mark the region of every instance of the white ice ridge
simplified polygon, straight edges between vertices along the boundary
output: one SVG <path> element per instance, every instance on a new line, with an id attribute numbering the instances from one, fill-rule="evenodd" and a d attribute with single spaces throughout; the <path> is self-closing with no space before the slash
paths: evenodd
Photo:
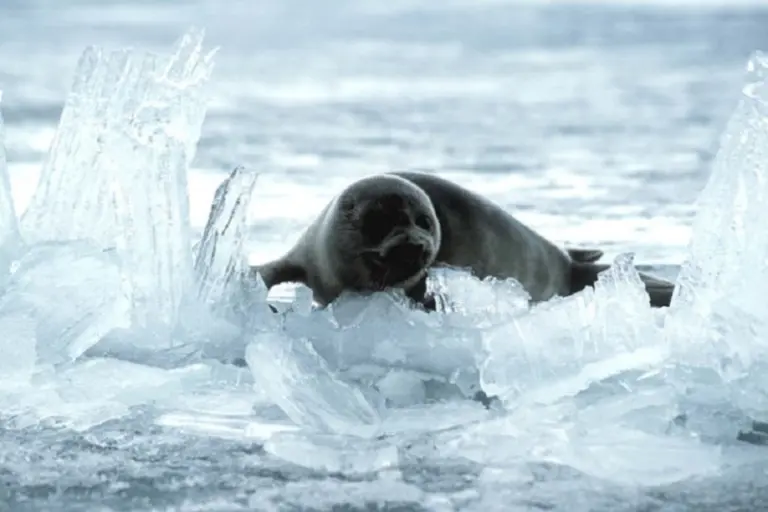
<path id="1" fill-rule="evenodd" d="M 172 56 L 163 56 L 136 50 L 109 51 L 93 46 L 86 48 L 78 62 L 75 79 L 65 105 L 57 132 L 41 172 L 39 184 L 21 221 L 24 238 L 29 244 L 40 241 L 90 239 L 103 248 L 117 248 L 132 290 L 133 318 L 137 324 L 174 324 L 184 292 L 192 277 L 192 268 L 187 181 L 187 168 L 194 156 L 206 108 L 206 87 L 213 65 L 213 52 L 202 54 L 203 31 L 192 30 L 178 42 Z"/>

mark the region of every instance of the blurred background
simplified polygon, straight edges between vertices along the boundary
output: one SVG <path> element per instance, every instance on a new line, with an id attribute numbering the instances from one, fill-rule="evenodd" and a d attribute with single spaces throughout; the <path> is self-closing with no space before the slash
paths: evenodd
<path id="1" fill-rule="evenodd" d="M 263 261 L 284 251 L 332 196 L 353 180 L 367 174 L 406 169 L 434 170 L 492 198 L 539 232 L 562 244 L 603 247 L 609 255 L 635 250 L 638 263 L 677 264 L 684 258 L 696 197 L 706 181 L 719 136 L 740 92 L 745 64 L 752 51 L 768 48 L 768 1 L 606 2 L 471 0 L 320 1 L 316 0 L 131 0 L 1 0 L 0 5 L 0 85 L 12 181 L 20 210 L 24 208 L 55 130 L 80 52 L 89 44 L 144 47 L 165 52 L 190 25 L 205 27 L 209 46 L 220 46 L 212 82 L 212 98 L 190 181 L 193 226 L 201 230 L 216 186 L 232 167 L 241 164 L 262 170 L 253 206 L 251 239 L 252 261 Z"/>

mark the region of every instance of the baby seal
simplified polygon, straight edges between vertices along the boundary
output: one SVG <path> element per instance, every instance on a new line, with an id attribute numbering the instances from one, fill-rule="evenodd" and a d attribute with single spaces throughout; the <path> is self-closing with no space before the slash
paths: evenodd
<path id="1" fill-rule="evenodd" d="M 588 249 L 562 249 L 518 221 L 498 205 L 485 198 L 437 175 L 415 172 L 397 172 L 366 177 L 352 184 L 330 202 L 287 254 L 280 259 L 252 268 L 252 272 L 258 272 L 268 288 L 284 282 L 300 282 L 312 289 L 315 300 L 324 307 L 346 290 L 366 292 L 395 288 L 404 290 L 409 297 L 429 307 L 430 299 L 426 296 L 426 273 L 429 268 L 437 265 L 467 269 L 477 277 L 513 278 L 520 282 L 535 302 L 545 301 L 555 296 L 568 296 L 594 284 L 598 274 L 610 266 L 596 263 L 603 251 Z M 672 283 L 641 274 L 654 307 L 669 306 L 673 289 Z"/>
<path id="2" fill-rule="evenodd" d="M 402 178 L 392 175 L 378 175 L 362 179 L 352 184 L 328 204 L 313 223 L 309 226 L 292 249 L 280 259 L 254 268 L 261 276 L 268 288 L 283 282 L 302 282 L 312 289 L 315 301 L 326 306 L 346 290 L 361 292 L 398 288 L 408 291 L 425 279 L 428 268 L 433 264 L 440 246 L 441 230 L 431 200 L 422 189 Z"/>

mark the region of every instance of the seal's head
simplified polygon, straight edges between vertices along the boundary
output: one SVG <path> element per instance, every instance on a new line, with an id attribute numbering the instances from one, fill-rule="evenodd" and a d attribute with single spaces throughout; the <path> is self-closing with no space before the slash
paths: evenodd
<path id="1" fill-rule="evenodd" d="M 360 180 L 345 190 L 339 197 L 339 213 L 343 220 L 336 227 L 340 230 L 335 247 L 344 254 L 337 260 L 347 262 L 350 266 L 345 273 L 354 274 L 358 289 L 379 290 L 395 287 L 409 288 L 420 280 L 434 261 L 440 246 L 441 233 L 440 226 L 433 206 L 428 196 L 417 186 L 399 177 L 390 175 L 378 175 Z"/>

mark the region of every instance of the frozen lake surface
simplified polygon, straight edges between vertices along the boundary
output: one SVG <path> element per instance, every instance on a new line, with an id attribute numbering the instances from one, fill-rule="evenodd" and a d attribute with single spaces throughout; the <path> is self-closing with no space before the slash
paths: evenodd
<path id="1" fill-rule="evenodd" d="M 182 237 L 170 222 L 166 236 L 199 240 L 217 187 L 238 164 L 258 173 L 240 240 L 231 245 L 257 263 L 281 254 L 332 196 L 358 176 L 397 169 L 432 169 L 488 196 L 552 240 L 568 245 L 603 248 L 607 261 L 632 251 L 636 262 L 674 279 L 686 259 L 685 292 L 670 315 L 649 313 L 621 257 L 602 287 L 592 294 L 524 313 L 509 310 L 520 297 L 512 287 L 484 285 L 452 274 L 439 277 L 466 305 L 438 315 L 413 316 L 390 297 L 341 304 L 331 316 L 307 312 L 300 300 L 277 324 L 241 325 L 246 342 L 207 346 L 189 332 L 224 339 L 229 331 L 201 312 L 201 326 L 186 320 L 184 336 L 153 329 L 119 340 L 98 340 L 110 327 L 125 327 L 142 312 L 163 313 L 189 287 L 174 271 L 178 250 L 154 251 L 158 282 L 147 282 L 148 263 L 134 255 L 118 261 L 88 245 L 43 245 L 15 255 L 21 262 L 0 299 L 0 491 L 0 510 L 563 510 L 760 510 L 768 506 L 762 435 L 736 440 L 766 413 L 767 310 L 761 302 L 768 281 L 764 258 L 768 188 L 765 71 L 759 64 L 747 79 L 744 68 L 752 51 L 768 48 L 768 8 L 757 2 L 595 3 L 552 2 L 545 6 L 507 2 L 340 2 L 280 1 L 67 2 L 9 0 L 0 5 L 0 82 L 9 174 L 16 210 L 39 212 L 21 220 L 21 233 L 28 243 L 57 239 L 69 223 L 62 213 L 97 176 L 69 182 L 37 204 L 32 198 L 82 52 L 91 43 L 118 50 L 130 46 L 169 54 L 172 42 L 192 25 L 206 28 L 205 48 L 220 46 L 205 96 L 210 100 L 188 179 L 190 232 Z M 154 158 L 163 148 L 114 152 L 121 140 L 109 139 L 110 159 L 93 165 L 121 171 L 185 160 L 183 147 Z M 128 191 L 114 209 L 140 227 L 164 222 L 135 181 L 115 179 Z M 502 399 L 491 411 L 466 398 L 479 386 Z M 109 222 L 82 216 L 85 235 L 113 236 Z M 218 314 L 233 302 L 227 287 L 210 307 Z M 225 363 L 239 348 L 248 350 L 246 368 Z M 232 193 L 248 188 L 249 174 L 232 177 Z M 716 168 L 701 207 L 693 204 Z M 715 166 L 719 137 L 731 133 Z M 19 305 L 33 302 L 37 312 L 32 320 Z M 91 134 L 105 128 L 76 117 Z M 133 276 L 131 292 L 124 296 L 124 274 Z"/>

